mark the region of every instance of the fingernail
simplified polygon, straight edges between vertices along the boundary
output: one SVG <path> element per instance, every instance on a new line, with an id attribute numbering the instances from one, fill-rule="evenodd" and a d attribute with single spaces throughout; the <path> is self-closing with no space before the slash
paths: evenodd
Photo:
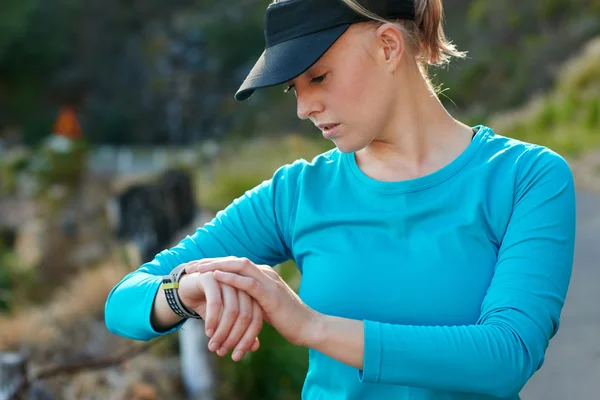
<path id="1" fill-rule="evenodd" d="M 206 333 L 209 338 L 213 338 L 212 337 L 214 333 L 214 330 L 212 329 L 208 329 Z"/>
<path id="2" fill-rule="evenodd" d="M 222 347 L 218 350 L 217 354 L 221 356 L 223 356 L 227 354 L 227 349 L 223 347 Z"/>
<path id="3" fill-rule="evenodd" d="M 239 361 L 242 357 L 243 353 L 240 351 L 238 350 L 233 353 L 232 358 L 235 361 Z"/>
<path id="4" fill-rule="evenodd" d="M 212 351 L 214 351 L 220 346 L 217 343 L 213 342 L 212 341 L 209 345 L 209 349 Z"/>

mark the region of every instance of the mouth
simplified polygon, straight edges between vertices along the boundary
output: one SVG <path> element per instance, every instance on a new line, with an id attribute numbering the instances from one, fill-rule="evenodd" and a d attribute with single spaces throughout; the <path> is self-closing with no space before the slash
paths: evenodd
<path id="1" fill-rule="evenodd" d="M 324 125 L 319 128 L 322 130 L 323 136 L 328 137 L 334 136 L 337 132 L 340 124 L 327 124 L 329 125 Z"/>
<path id="2" fill-rule="evenodd" d="M 329 124 L 324 126 L 321 128 L 324 130 L 329 130 L 339 125 L 340 124 Z"/>

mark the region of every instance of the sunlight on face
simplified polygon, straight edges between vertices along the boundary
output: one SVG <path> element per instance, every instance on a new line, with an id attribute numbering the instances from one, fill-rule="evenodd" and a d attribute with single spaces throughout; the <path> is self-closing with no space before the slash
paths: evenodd
<path id="1" fill-rule="evenodd" d="M 307 71 L 289 83 L 290 90 L 295 91 L 297 99 L 297 112 L 300 119 L 309 119 L 316 125 L 322 123 L 335 123 L 340 124 L 335 135 L 330 138 L 342 152 L 357 151 L 367 146 L 382 130 L 389 115 L 393 91 L 389 75 L 377 60 L 381 56 L 377 49 L 375 30 L 362 24 L 355 24 Z"/>

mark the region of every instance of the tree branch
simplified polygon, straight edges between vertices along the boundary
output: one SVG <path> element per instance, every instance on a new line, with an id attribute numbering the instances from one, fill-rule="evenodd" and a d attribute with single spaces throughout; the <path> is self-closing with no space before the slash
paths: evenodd
<path id="1" fill-rule="evenodd" d="M 38 380 L 50 378 L 66 374 L 72 374 L 88 370 L 97 370 L 120 364 L 121 363 L 145 352 L 159 341 L 159 339 L 145 343 L 140 346 L 133 346 L 129 349 L 125 351 L 120 355 L 109 358 L 93 360 L 88 360 L 80 362 L 55 366 L 44 369 L 38 372 L 31 377 L 25 377 L 22 381 L 15 389 L 9 399 L 18 399 L 28 388 L 32 383 Z"/>

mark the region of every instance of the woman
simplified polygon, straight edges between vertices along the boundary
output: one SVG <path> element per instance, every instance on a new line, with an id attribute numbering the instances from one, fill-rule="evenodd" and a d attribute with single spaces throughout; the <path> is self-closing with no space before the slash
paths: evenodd
<path id="1" fill-rule="evenodd" d="M 571 170 L 563 158 L 547 148 L 504 137 L 485 126 L 470 127 L 452 118 L 440 103 L 427 76 L 427 66 L 445 63 L 452 56 L 464 56 L 444 38 L 441 0 L 402 0 L 369 2 L 369 11 L 353 0 L 291 0 L 272 4 L 266 11 L 266 49 L 235 96 L 244 101 L 258 88 L 286 83 L 296 93 L 298 117 L 312 121 L 336 147 L 309 162 L 302 160 L 279 168 L 272 177 L 233 202 L 212 221 L 127 277 L 114 288 L 107 301 L 106 324 L 112 332 L 144 341 L 177 330 L 187 317 L 205 317 L 210 349 L 222 356 L 233 350 L 234 361 L 258 347 L 257 337 L 264 316 L 288 341 L 309 348 L 310 365 L 303 391 L 304 399 L 518 399 L 521 388 L 542 365 L 549 340 L 556 334 L 571 275 L 575 232 L 575 195 Z M 303 274 L 300 292 L 297 296 L 270 267 L 293 258 Z"/>

